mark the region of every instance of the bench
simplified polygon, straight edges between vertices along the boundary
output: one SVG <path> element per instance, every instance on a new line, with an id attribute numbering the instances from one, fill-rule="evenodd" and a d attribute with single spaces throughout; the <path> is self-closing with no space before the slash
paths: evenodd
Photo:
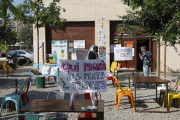
<path id="1" fill-rule="evenodd" d="M 33 71 L 34 69 L 38 70 L 39 73 L 40 71 L 42 74 L 42 69 L 44 65 L 46 65 L 47 67 L 47 65 L 51 67 L 58 67 L 59 65 L 60 64 L 33 64 Z M 55 76 L 56 78 L 56 85 L 58 85 L 58 83 L 59 71 L 56 71 L 58 72 L 54 75 L 46 74 L 42 75 L 44 74 L 40 75 L 37 75 L 33 74 L 30 70 L 30 77 L 33 77 L 33 83 L 31 84 L 34 84 L 34 77 L 39 76 Z M 38 65 L 39 67 L 39 71 L 38 69 Z"/>

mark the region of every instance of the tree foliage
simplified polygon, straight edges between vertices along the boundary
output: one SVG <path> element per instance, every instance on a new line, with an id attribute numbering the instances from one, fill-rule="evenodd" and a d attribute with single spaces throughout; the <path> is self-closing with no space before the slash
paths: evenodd
<path id="1" fill-rule="evenodd" d="M 8 46 L 15 44 L 17 41 L 17 32 L 13 31 L 12 30 L 10 27 L 10 23 L 8 18 L 10 17 L 8 15 L 5 20 L 5 25 L 2 27 L 0 27 L 0 45 L 1 49 L 0 50 L 3 51 L 7 50 L 8 49 L 7 45 Z"/>
<path id="2" fill-rule="evenodd" d="M 179 20 L 180 22 L 180 16 L 179 5 L 177 1 L 178 0 L 122 0 L 124 4 L 128 5 L 131 8 L 127 9 L 127 14 L 123 16 L 118 16 L 124 20 L 123 24 L 119 24 L 120 30 L 119 28 L 119 33 L 122 33 L 122 31 L 126 31 L 128 33 L 134 33 L 130 35 L 136 36 L 140 34 L 145 35 L 149 34 L 155 36 L 156 39 L 160 39 L 161 36 L 163 36 L 163 41 L 168 41 L 169 45 L 173 45 L 179 43 L 180 43 L 179 37 L 180 31 L 180 25 Z"/>
<path id="3" fill-rule="evenodd" d="M 23 26 L 21 30 L 18 34 L 18 42 L 20 42 L 22 46 L 26 47 L 27 50 L 28 48 L 32 47 L 33 43 L 33 34 L 32 25 L 31 27 L 25 26 L 24 28 Z"/>
<path id="4" fill-rule="evenodd" d="M 10 26 L 6 26 L 5 35 L 5 39 L 7 46 L 11 47 L 9 46 L 12 45 L 16 44 L 17 40 L 17 32 L 11 30 Z"/>
<path id="5" fill-rule="evenodd" d="M 1 17 L 5 19 L 6 19 L 8 10 L 15 16 L 17 16 L 21 18 L 22 20 L 23 18 L 20 11 L 11 3 L 15 1 L 13 0 L 0 0 L 0 5 Z"/>
<path id="6" fill-rule="evenodd" d="M 38 28 L 42 27 L 51 26 L 55 28 L 56 29 L 61 29 L 65 20 L 65 19 L 60 18 L 60 10 L 63 9 L 59 6 L 57 6 L 57 2 L 58 4 L 60 0 L 53 0 L 53 2 L 49 3 L 49 5 L 48 6 L 44 5 L 43 0 L 25 0 L 23 4 L 18 5 L 17 7 L 21 12 L 23 16 L 23 19 L 22 19 L 19 17 L 15 16 L 14 19 L 15 20 L 21 20 L 22 22 L 22 24 L 31 25 L 31 24 L 35 24 L 35 27 L 39 27 Z M 62 10 L 65 12 L 65 9 Z M 38 19 L 38 24 L 37 22 Z"/>

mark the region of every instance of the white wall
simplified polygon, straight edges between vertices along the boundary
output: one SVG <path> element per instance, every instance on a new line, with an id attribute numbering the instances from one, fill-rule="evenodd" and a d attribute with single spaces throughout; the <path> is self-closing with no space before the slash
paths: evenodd
<path id="1" fill-rule="evenodd" d="M 122 0 L 61 0 L 59 4 L 61 7 L 66 9 L 66 12 L 61 11 L 61 18 L 65 18 L 68 21 L 95 21 L 95 44 L 99 46 L 98 33 L 99 30 L 106 30 L 106 56 L 107 70 L 111 69 L 110 68 L 110 62 L 109 64 L 110 58 L 110 51 L 109 47 L 110 43 L 110 21 L 116 20 L 120 20 L 118 16 L 119 15 L 125 15 L 127 6 L 124 5 L 121 1 Z M 40 30 L 40 46 L 43 40 L 45 43 L 45 30 L 46 29 L 42 28 Z M 36 29 L 34 29 L 33 36 L 34 34 L 33 40 L 34 38 L 34 48 L 37 48 L 37 38 Z M 34 54 L 35 62 L 37 62 L 37 49 L 34 49 Z M 47 4 L 51 2 L 53 0 L 44 0 L 44 3 Z M 40 50 L 40 61 L 42 61 L 41 56 L 42 55 L 41 48 Z"/>
<path id="2" fill-rule="evenodd" d="M 180 72 L 180 45 L 175 45 L 174 47 L 170 46 L 172 47 L 168 46 L 166 48 L 166 71 L 169 72 Z M 161 45 L 160 48 L 160 70 L 161 72 L 164 71 L 164 45 Z M 162 44 L 162 41 L 161 42 Z"/>

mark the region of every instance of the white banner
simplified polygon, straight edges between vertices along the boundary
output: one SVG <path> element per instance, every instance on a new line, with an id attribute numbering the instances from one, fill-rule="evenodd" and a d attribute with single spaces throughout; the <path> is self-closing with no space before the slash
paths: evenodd
<path id="1" fill-rule="evenodd" d="M 54 63 L 58 64 L 59 60 L 58 62 L 59 58 L 61 60 L 67 60 L 68 56 L 68 44 L 66 40 L 60 40 L 62 41 L 58 40 L 60 41 L 51 41 L 52 50 L 53 60 Z"/>
<path id="2" fill-rule="evenodd" d="M 63 92 L 82 93 L 101 92 L 107 92 L 106 77 L 106 60 L 104 59 L 98 59 L 94 60 L 59 60 L 59 71 L 60 87 L 60 91 Z"/>
<path id="3" fill-rule="evenodd" d="M 131 60 L 133 60 L 132 53 L 132 47 L 115 47 L 114 50 L 114 60 L 117 61 Z"/>

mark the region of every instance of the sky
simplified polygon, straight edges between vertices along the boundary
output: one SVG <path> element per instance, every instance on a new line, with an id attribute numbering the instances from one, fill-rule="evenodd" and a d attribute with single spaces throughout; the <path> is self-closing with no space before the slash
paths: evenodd
<path id="1" fill-rule="evenodd" d="M 14 6 L 16 6 L 24 2 L 24 0 L 14 0 L 14 2 L 12 2 Z M 9 18 L 12 19 L 14 17 L 12 16 Z"/>
<path id="2" fill-rule="evenodd" d="M 24 0 L 14 0 L 13 5 L 16 6 L 24 2 Z"/>

